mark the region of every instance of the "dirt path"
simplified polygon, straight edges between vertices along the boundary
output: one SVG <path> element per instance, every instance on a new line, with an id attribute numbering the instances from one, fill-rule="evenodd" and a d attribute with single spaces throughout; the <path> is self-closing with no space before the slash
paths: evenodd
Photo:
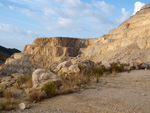
<path id="1" fill-rule="evenodd" d="M 129 73 L 121 73 L 119 74 L 115 77 L 105 77 L 101 79 L 99 83 L 95 84 L 93 84 L 91 89 L 87 89 L 76 93 L 65 95 L 59 96 L 49 99 L 45 100 L 42 102 L 38 104 L 32 105 L 31 108 L 23 111 L 25 113 L 114 113 L 119 112 L 126 113 L 149 113 L 150 111 L 150 70 L 140 70 L 136 71 L 133 71 Z M 18 110 L 16 111 L 12 111 L 13 113 L 17 113 L 22 112 Z"/>

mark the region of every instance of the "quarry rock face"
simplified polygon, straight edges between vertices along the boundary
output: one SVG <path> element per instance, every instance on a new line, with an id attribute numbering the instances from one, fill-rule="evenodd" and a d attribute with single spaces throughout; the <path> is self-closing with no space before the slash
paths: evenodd
<path id="1" fill-rule="evenodd" d="M 55 67 L 60 63 L 67 60 L 75 58 L 83 53 L 84 49 L 85 49 L 89 46 L 92 45 L 94 39 L 81 39 L 77 38 L 59 37 L 53 37 L 51 38 L 38 38 L 34 41 L 32 45 L 26 45 L 24 49 L 21 53 L 12 55 L 11 57 L 7 59 L 4 65 L 0 67 L 0 75 L 8 75 L 14 73 L 31 73 L 35 70 L 39 68 L 44 68 L 49 69 Z"/>
<path id="2" fill-rule="evenodd" d="M 102 36 L 102 37 L 95 39 L 84 39 L 74 38 L 62 37 L 42 38 L 38 38 L 34 41 L 32 45 L 26 45 L 23 51 L 20 53 L 15 54 L 6 60 L 5 64 L 0 67 L 0 75 L 10 74 L 15 73 L 32 73 L 35 69 L 40 68 L 44 68 L 48 69 L 50 68 L 55 69 L 59 63 L 69 60 L 73 62 L 86 60 L 90 60 L 96 63 L 104 61 L 113 62 L 119 62 L 128 64 L 131 63 L 135 63 L 139 61 L 139 60 L 143 62 L 144 63 L 150 63 L 150 8 L 150 4 L 149 4 L 145 6 L 141 9 L 141 10 L 124 22 L 117 28 L 112 30 L 107 34 Z"/>
<path id="3" fill-rule="evenodd" d="M 120 61 L 124 63 L 135 62 L 138 60 L 140 60 L 144 62 L 149 62 L 150 60 L 150 43 L 149 45 L 150 39 L 150 8 L 146 8 L 138 12 L 133 16 L 124 22 L 117 28 L 110 31 L 109 34 L 103 36 L 97 39 L 97 41 L 92 45 L 87 48 L 83 55 L 85 56 L 83 57 L 89 57 L 89 59 L 95 61 L 95 62 L 104 61 L 104 60 L 107 61 L 113 62 Z"/>

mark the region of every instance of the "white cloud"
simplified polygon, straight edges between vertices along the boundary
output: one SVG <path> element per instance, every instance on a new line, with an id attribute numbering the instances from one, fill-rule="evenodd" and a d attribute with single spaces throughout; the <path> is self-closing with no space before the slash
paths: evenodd
<path id="1" fill-rule="evenodd" d="M 33 18 L 37 18 L 38 14 L 35 12 L 25 8 L 21 8 L 9 5 L 9 7 L 8 5 L 9 9 L 18 11 L 19 12 L 26 16 L 33 17 Z"/>
<path id="2" fill-rule="evenodd" d="M 34 38 L 39 36 L 39 34 L 28 30 L 29 31 L 25 31 L 19 28 L 9 24 L 6 24 L 0 23 L 0 32 L 2 33 L 13 34 L 21 36 L 24 36 L 30 38 L 30 37 Z"/>
<path id="3" fill-rule="evenodd" d="M 15 10 L 16 10 L 23 14 L 39 21 L 43 26 L 45 28 L 49 31 L 53 32 L 57 31 L 61 32 L 68 34 L 68 31 L 73 32 L 76 36 L 80 35 L 81 32 L 86 32 L 84 33 L 91 32 L 97 32 L 101 34 L 107 32 L 111 29 L 115 27 L 126 19 L 128 18 L 129 14 L 125 9 L 122 9 L 122 14 L 124 15 L 120 18 L 119 19 L 120 15 L 119 14 L 117 19 L 116 21 L 114 17 L 113 19 L 113 14 L 115 14 L 115 10 L 116 11 L 114 6 L 106 3 L 107 2 L 101 1 L 97 1 L 90 3 L 84 2 L 81 0 L 32 0 L 20 0 L 22 1 L 16 0 L 10 0 L 8 1 L 14 2 L 18 4 L 20 4 L 26 7 L 26 9 L 24 8 L 15 8 Z M 103 29 L 103 31 L 100 30 Z"/>
<path id="4" fill-rule="evenodd" d="M 2 5 L 4 4 L 0 3 L 0 7 L 4 6 Z"/>
<path id="5" fill-rule="evenodd" d="M 42 23 L 43 23 L 44 27 L 48 28 L 48 30 L 60 30 L 73 31 L 73 32 L 81 30 L 82 31 L 84 31 L 88 28 L 86 27 L 93 29 L 90 26 L 95 24 L 100 26 L 100 24 L 112 24 L 113 22 L 103 14 L 99 11 L 94 9 L 93 7 L 96 7 L 92 4 L 85 3 L 80 1 L 82 0 L 70 0 L 66 1 L 60 0 L 51 0 L 47 1 L 45 0 L 41 2 L 40 0 L 36 0 L 36 2 L 31 2 L 34 0 L 31 0 L 26 2 L 27 6 L 32 8 L 25 11 L 21 11 L 24 9 L 19 9 L 21 13 L 28 15 L 26 16 L 31 16 L 35 18 L 40 18 Z M 16 1 L 16 2 L 18 1 L 14 0 L 12 1 Z M 107 6 L 109 5 L 107 4 L 106 4 Z M 31 7 L 32 5 L 34 7 Z"/>
<path id="6" fill-rule="evenodd" d="M 145 3 L 139 2 L 135 2 L 134 7 L 134 11 L 133 15 L 138 11 L 144 6 L 145 6 Z"/>
<path id="7" fill-rule="evenodd" d="M 9 6 L 8 5 L 9 9 L 14 10 L 14 7 L 10 5 Z"/>
<path id="8" fill-rule="evenodd" d="M 113 14 L 114 12 L 115 7 L 112 5 L 110 5 L 106 3 L 103 1 L 99 1 L 94 3 L 96 7 L 100 9 L 104 12 L 108 14 Z"/>
<path id="9" fill-rule="evenodd" d="M 124 22 L 129 16 L 129 12 L 127 12 L 125 8 L 122 8 L 121 10 L 123 15 L 120 19 L 119 22 L 120 23 Z"/>

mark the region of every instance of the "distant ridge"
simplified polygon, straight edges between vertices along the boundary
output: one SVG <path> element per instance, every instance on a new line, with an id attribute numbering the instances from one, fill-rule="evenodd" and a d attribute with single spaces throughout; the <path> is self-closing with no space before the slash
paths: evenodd
<path id="1" fill-rule="evenodd" d="M 12 55 L 12 54 L 21 52 L 21 51 L 14 48 L 13 49 L 2 47 L 4 46 L 0 46 L 0 63 L 5 62 L 6 59 Z"/>

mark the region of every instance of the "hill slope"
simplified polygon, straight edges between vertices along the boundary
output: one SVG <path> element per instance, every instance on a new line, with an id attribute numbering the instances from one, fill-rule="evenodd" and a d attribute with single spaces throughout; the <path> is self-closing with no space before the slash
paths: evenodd
<path id="1" fill-rule="evenodd" d="M 16 49 L 14 49 L 6 48 L 2 46 L 0 46 L 0 62 L 5 62 L 6 59 L 12 55 L 12 54 L 22 52 Z"/>
<path id="2" fill-rule="evenodd" d="M 30 73 L 37 68 L 46 68 L 48 69 L 54 67 L 59 63 L 66 60 L 71 60 L 74 62 L 84 60 L 86 59 L 91 60 L 97 63 L 103 61 L 115 62 L 117 61 L 128 64 L 131 63 L 135 63 L 139 62 L 150 63 L 150 20 L 150 4 L 149 4 L 145 6 L 138 12 L 133 16 L 124 22 L 117 28 L 112 30 L 107 34 L 99 38 L 95 39 L 84 39 L 64 37 L 41 38 L 36 39 L 33 43 L 32 45 L 26 45 L 23 51 L 20 53 L 15 54 L 6 60 L 5 64 L 2 68 L 1 66 L 0 69 L 9 74 L 14 73 Z"/>

